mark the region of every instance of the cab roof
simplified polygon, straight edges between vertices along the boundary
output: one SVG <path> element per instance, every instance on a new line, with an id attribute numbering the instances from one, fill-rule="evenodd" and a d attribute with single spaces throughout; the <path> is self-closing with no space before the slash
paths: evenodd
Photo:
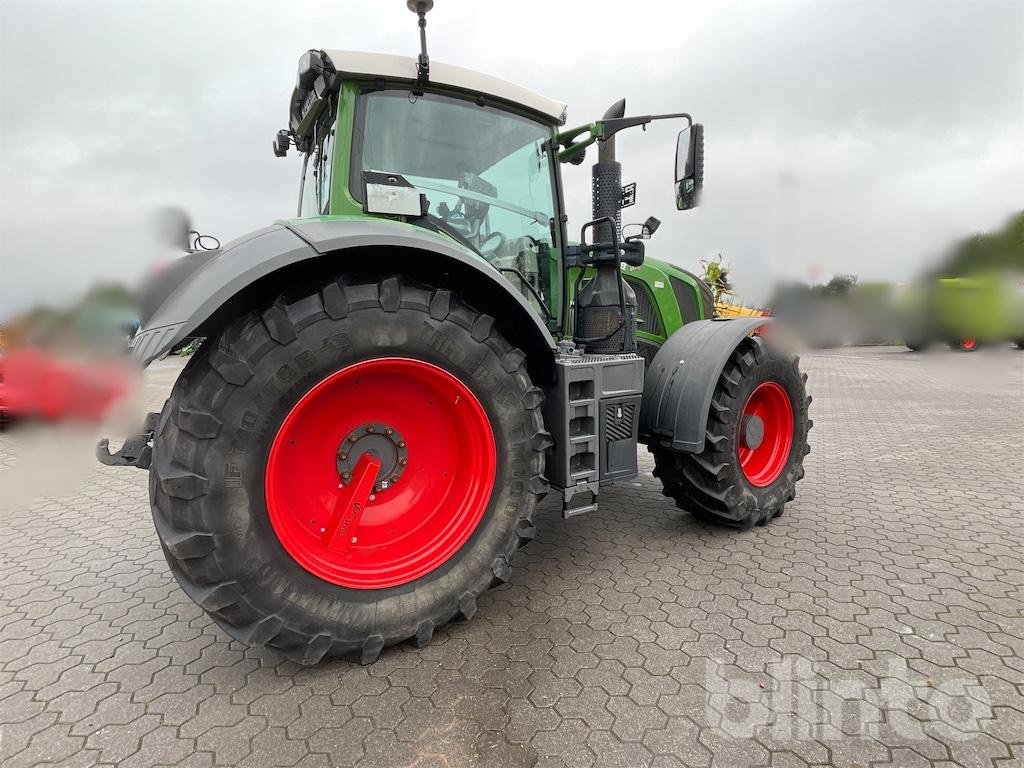
<path id="1" fill-rule="evenodd" d="M 551 119 L 559 125 L 564 125 L 568 105 L 548 98 L 508 81 L 465 68 L 430 59 L 429 82 L 477 94 L 488 95 L 522 107 Z M 336 71 L 344 76 L 374 78 L 415 83 L 417 79 L 417 63 L 414 57 L 366 52 L 334 50 L 323 50 Z"/>

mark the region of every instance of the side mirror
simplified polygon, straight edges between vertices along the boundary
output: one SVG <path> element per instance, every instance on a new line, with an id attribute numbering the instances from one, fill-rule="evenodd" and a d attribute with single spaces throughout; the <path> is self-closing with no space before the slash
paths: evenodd
<path id="1" fill-rule="evenodd" d="M 691 127 L 680 132 L 677 139 L 675 170 L 675 195 L 677 210 L 690 210 L 699 204 L 703 185 L 704 157 L 704 132 L 703 125 L 694 123 Z"/>
<path id="2" fill-rule="evenodd" d="M 287 154 L 288 148 L 290 144 L 290 137 L 288 129 L 283 129 L 278 131 L 273 142 L 274 155 L 277 157 L 285 157 Z"/>
<path id="3" fill-rule="evenodd" d="M 642 224 L 628 224 L 623 226 L 623 230 L 628 226 L 639 226 L 642 230 L 637 234 L 631 235 L 625 238 L 625 242 L 637 242 L 635 241 L 650 239 L 660 226 L 660 220 L 655 217 L 651 216 Z"/>

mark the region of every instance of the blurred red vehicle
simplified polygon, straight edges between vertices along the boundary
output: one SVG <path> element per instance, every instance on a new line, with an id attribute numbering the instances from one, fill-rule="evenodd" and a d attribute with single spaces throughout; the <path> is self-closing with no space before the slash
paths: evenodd
<path id="1" fill-rule="evenodd" d="M 114 404 L 128 394 L 132 385 L 131 371 L 123 362 L 115 360 L 82 360 L 57 357 L 37 347 L 27 346 L 11 350 L 0 357 L 0 420 L 6 421 L 15 418 L 32 418 L 50 421 L 69 421 L 98 422 L 103 420 Z"/>

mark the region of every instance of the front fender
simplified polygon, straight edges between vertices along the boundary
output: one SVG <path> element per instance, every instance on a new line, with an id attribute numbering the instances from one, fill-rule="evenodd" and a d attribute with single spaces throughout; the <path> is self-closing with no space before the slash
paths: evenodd
<path id="1" fill-rule="evenodd" d="M 326 279 L 348 271 L 373 274 L 378 267 L 428 282 L 434 277 L 439 280 L 452 273 L 472 277 L 474 295 L 467 296 L 471 301 L 485 295 L 491 304 L 499 296 L 498 306 L 478 306 L 479 310 L 498 316 L 500 312 L 527 322 L 527 332 L 534 343 L 523 346 L 553 350 L 556 345 L 542 318 L 491 264 L 437 234 L 409 224 L 385 219 L 347 217 L 300 220 L 276 224 L 230 243 L 196 268 L 163 300 L 133 342 L 133 356 L 144 366 L 192 336 L 211 335 L 211 322 L 225 306 L 245 307 L 241 299 L 249 288 L 260 282 L 277 293 L 291 285 L 289 268 L 301 265 L 313 267 L 303 275 L 318 274 Z"/>
<path id="2" fill-rule="evenodd" d="M 680 451 L 699 453 L 704 447 L 708 415 L 717 382 L 728 360 L 741 341 L 756 329 L 770 322 L 767 317 L 706 320 L 689 323 L 668 338 L 656 354 L 646 372 L 640 419 L 640 438 L 644 443 L 662 445 Z"/>

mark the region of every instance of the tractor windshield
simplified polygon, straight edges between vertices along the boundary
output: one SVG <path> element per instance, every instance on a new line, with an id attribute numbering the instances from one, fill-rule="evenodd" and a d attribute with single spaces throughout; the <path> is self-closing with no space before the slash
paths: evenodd
<path id="1" fill-rule="evenodd" d="M 533 301 L 551 291 L 548 279 L 553 250 L 551 227 L 555 207 L 549 154 L 543 150 L 552 133 L 549 127 L 521 116 L 468 101 L 429 93 L 416 95 L 402 89 L 365 93 L 361 106 L 361 170 L 401 174 L 427 197 L 429 215 L 439 228 L 465 241 L 497 267 Z M 536 290 L 531 291 L 520 284 L 525 280 Z"/>

